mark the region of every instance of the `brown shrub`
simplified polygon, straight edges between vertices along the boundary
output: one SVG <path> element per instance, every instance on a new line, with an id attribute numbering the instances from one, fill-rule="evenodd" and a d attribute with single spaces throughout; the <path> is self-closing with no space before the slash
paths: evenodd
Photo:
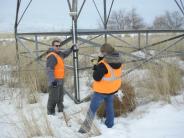
<path id="1" fill-rule="evenodd" d="M 47 82 L 47 78 L 45 69 L 43 69 L 43 67 L 32 65 L 31 66 L 25 67 L 20 70 L 20 81 L 21 87 L 27 89 L 26 96 L 26 100 L 27 98 L 28 103 L 32 104 L 38 102 L 39 98 L 38 92 L 45 92 L 43 93 L 47 92 L 48 85 Z"/>
<path id="2" fill-rule="evenodd" d="M 122 86 L 121 88 L 124 94 L 124 96 L 122 98 L 122 105 L 124 108 L 126 112 L 128 112 L 133 111 L 136 107 L 136 102 L 135 102 L 136 100 L 134 87 L 132 86 L 131 86 L 130 82 L 123 82 Z"/>
<path id="3" fill-rule="evenodd" d="M 121 86 L 120 90 L 123 94 L 123 95 L 120 100 L 119 97 L 115 95 L 114 98 L 114 109 L 115 117 L 121 116 L 123 114 L 127 114 L 127 113 L 132 111 L 136 108 L 135 99 L 135 93 L 134 88 L 135 87 L 131 86 L 130 82 L 123 82 L 122 86 Z M 97 111 L 97 116 L 101 118 L 101 117 L 105 117 L 105 104 L 104 101 Z"/>

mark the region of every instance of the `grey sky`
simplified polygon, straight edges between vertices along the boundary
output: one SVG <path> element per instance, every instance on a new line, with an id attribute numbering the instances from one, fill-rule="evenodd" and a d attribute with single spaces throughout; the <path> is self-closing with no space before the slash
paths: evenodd
<path id="1" fill-rule="evenodd" d="M 20 25 L 19 31 L 57 31 L 71 28 L 71 19 L 68 13 L 68 9 L 67 0 L 33 0 L 33 1 L 29 8 Z M 157 16 L 164 14 L 165 11 L 175 11 L 179 9 L 174 2 L 174 0 L 115 0 L 112 11 L 121 9 L 127 11 L 135 7 L 138 13 L 138 14 L 142 16 L 147 24 L 151 24 L 156 15 Z M 15 18 L 16 4 L 16 0 L 0 0 L 0 31 L 2 32 L 9 31 L 13 31 L 13 27 Z M 78 24 L 78 28 L 97 28 L 100 21 L 100 19 L 94 5 L 91 0 L 86 0 L 86 3 L 79 19 Z M 95 0 L 99 8 L 102 15 L 103 15 L 103 0 Z M 21 10 L 22 12 L 29 0 L 22 0 Z M 112 0 L 107 0 L 107 4 L 109 7 Z M 83 0 L 78 0 L 80 6 Z"/>

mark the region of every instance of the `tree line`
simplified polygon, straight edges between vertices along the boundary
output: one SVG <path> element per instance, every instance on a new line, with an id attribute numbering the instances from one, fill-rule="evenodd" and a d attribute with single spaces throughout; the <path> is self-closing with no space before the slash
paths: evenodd
<path id="1" fill-rule="evenodd" d="M 174 11 L 172 12 L 166 11 L 163 15 L 157 16 L 156 16 L 151 25 L 147 25 L 144 20 L 137 12 L 135 8 L 132 9 L 128 11 L 121 10 L 112 12 L 107 25 L 107 28 L 111 30 L 111 29 L 116 30 L 127 30 L 131 29 L 135 30 L 142 29 L 183 29 L 184 27 L 184 18 L 178 11 Z M 102 26 L 99 27 L 102 28 Z"/>

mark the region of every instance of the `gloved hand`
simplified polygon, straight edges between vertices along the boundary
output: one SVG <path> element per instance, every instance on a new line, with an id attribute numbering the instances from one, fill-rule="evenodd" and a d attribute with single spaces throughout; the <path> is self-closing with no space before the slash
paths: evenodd
<path id="1" fill-rule="evenodd" d="M 94 65 L 98 64 L 97 63 L 97 59 L 91 59 L 91 63 Z"/>
<path id="2" fill-rule="evenodd" d="M 97 69 L 97 65 L 94 65 L 93 68 L 93 70 L 96 70 Z"/>
<path id="3" fill-rule="evenodd" d="M 71 45 L 73 46 L 69 49 L 74 50 L 74 45 Z"/>
<path id="4" fill-rule="evenodd" d="M 122 98 L 124 95 L 122 91 L 120 90 L 119 89 L 117 93 L 115 93 L 115 97 L 116 95 L 121 102 L 122 102 Z"/>
<path id="5" fill-rule="evenodd" d="M 78 51 L 78 50 L 77 46 L 73 45 L 72 46 L 70 49 L 74 51 Z"/>
<path id="6" fill-rule="evenodd" d="M 58 83 L 55 79 L 52 83 L 52 87 L 54 88 L 57 87 Z"/>
<path id="7" fill-rule="evenodd" d="M 99 62 L 105 57 L 103 56 L 99 56 L 98 58 L 98 62 Z"/>

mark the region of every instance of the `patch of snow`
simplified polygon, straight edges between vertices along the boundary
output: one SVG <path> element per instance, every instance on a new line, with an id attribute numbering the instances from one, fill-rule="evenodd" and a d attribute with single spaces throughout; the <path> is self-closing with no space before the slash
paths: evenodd
<path id="1" fill-rule="evenodd" d="M 107 137 L 120 138 L 150 138 L 179 138 L 183 137 L 184 133 L 183 131 L 184 125 L 184 116 L 183 118 L 184 112 L 184 104 L 177 105 L 170 104 L 164 105 L 160 103 L 152 103 L 145 106 L 139 107 L 132 113 L 126 118 L 117 118 L 116 121 L 115 126 L 111 129 L 105 128 L 107 127 L 101 126 L 100 128 L 102 135 L 94 138 L 103 138 Z M 181 98 L 183 96 L 181 96 L 177 98 Z M 148 112 L 143 112 L 143 111 L 147 111 Z"/>

